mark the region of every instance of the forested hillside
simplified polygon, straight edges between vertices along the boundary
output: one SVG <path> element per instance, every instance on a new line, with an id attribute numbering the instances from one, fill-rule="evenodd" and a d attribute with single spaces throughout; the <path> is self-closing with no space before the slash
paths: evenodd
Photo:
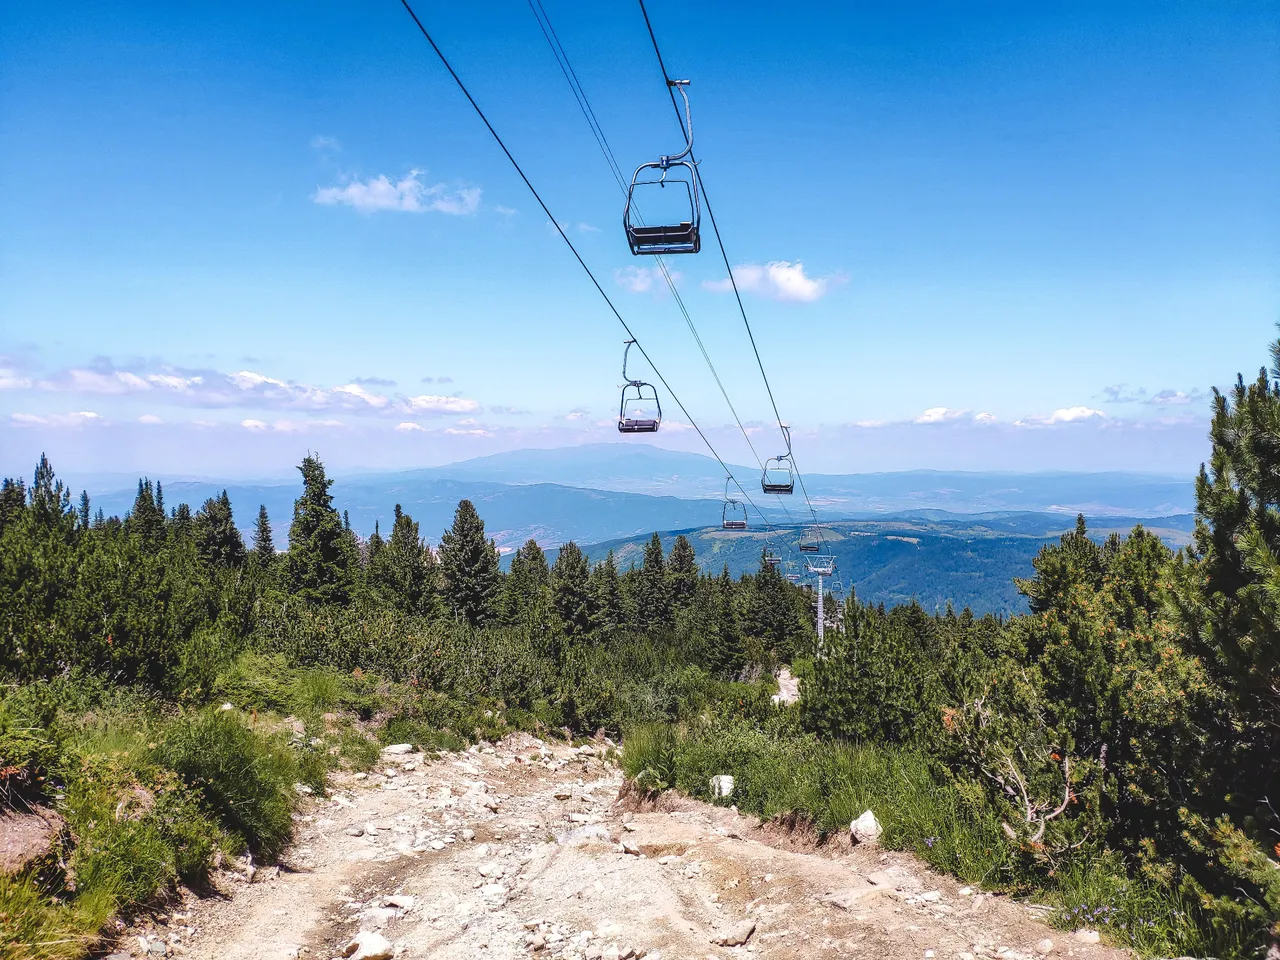
<path id="1" fill-rule="evenodd" d="M 738 807 L 826 833 L 844 828 L 865 802 L 886 822 L 885 842 L 983 887 L 1030 895 L 1055 906 L 1060 924 L 1088 923 L 1145 954 L 1256 957 L 1280 939 L 1280 617 L 1279 386 L 1266 372 L 1214 401 L 1212 459 L 1197 480 L 1197 520 L 1190 545 L 1177 551 L 1141 526 L 1095 540 L 1083 517 L 1055 542 L 1037 546 L 1028 575 L 1013 582 L 1029 611 L 1012 618 L 851 600 L 818 648 L 811 597 L 764 561 L 736 579 L 715 559 L 706 571 L 690 538 L 649 538 L 635 565 L 565 544 L 551 565 L 535 542 L 521 546 L 506 573 L 474 503 L 462 500 L 436 546 L 399 505 L 389 528 L 362 539 L 333 505 L 332 485 L 318 457 L 304 459 L 288 525 L 288 550 L 278 552 L 270 513 L 263 508 L 246 543 L 225 493 L 197 505 L 167 503 L 165 491 L 143 479 L 125 516 L 109 516 L 63 485 L 43 458 L 30 481 L 6 479 L 0 494 L 0 813 L 7 824 L 51 823 L 46 845 L 0 871 L 0 954 L 79 957 L 113 918 L 140 910 L 180 882 L 199 883 L 219 858 L 247 852 L 268 861 L 286 848 L 299 795 L 324 789 L 329 768 L 371 763 L 381 742 L 409 742 L 444 750 L 520 728 L 572 737 L 602 729 L 624 736 L 623 765 L 641 792 L 678 788 L 706 798 L 712 774 L 734 773 Z M 772 705 L 773 670 L 787 662 L 802 680 L 799 705 Z M 889 536 L 834 529 L 850 541 Z M 894 576 L 891 562 L 865 576 Z"/>

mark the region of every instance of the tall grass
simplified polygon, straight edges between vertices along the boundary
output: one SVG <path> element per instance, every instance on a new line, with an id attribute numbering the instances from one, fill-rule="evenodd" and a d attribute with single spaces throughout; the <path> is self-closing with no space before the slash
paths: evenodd
<path id="1" fill-rule="evenodd" d="M 799 732 L 782 718 L 760 726 L 745 719 L 718 719 L 681 726 L 658 724 L 637 725 L 623 734 L 622 770 L 643 790 L 672 789 L 767 819 L 782 818 L 801 820 L 825 836 L 848 829 L 851 821 L 869 808 L 885 828 L 880 842 L 888 849 L 910 850 L 935 869 L 987 888 L 1030 895 L 1057 905 L 1056 921 L 1065 927 L 1090 926 L 1104 930 L 1112 941 L 1134 947 L 1143 955 L 1244 956 L 1249 931 L 1210 922 L 1194 899 L 1176 890 L 1129 877 L 1119 856 L 1100 849 L 1084 850 L 1047 877 L 1004 837 L 998 816 L 976 788 L 954 778 L 923 753 L 907 747 L 826 742 Z M 711 795 L 710 778 L 725 773 L 736 778 L 732 798 L 716 799 Z"/>

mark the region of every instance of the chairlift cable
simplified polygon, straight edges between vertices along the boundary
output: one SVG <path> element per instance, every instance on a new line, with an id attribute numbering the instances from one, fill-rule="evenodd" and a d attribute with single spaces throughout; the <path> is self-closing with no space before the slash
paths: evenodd
<path id="1" fill-rule="evenodd" d="M 702 196 L 743 321 L 780 431 L 786 436 L 786 432 L 745 308 L 718 226 L 701 173 L 691 150 L 690 157 Z M 638 0 L 648 33 L 682 133 L 688 136 L 683 115 L 676 99 L 673 85 L 665 64 L 657 38 L 645 5 L 645 0 Z M 808 494 L 802 475 L 792 455 L 791 462 L 813 521 L 819 532 L 819 540 L 825 545 L 816 513 Z"/>
<path id="2" fill-rule="evenodd" d="M 541 0 L 528 0 L 529 5 L 571 91 L 620 190 L 625 198 L 627 191 L 627 183 L 597 116 L 550 19 Z M 663 256 L 656 255 L 658 267 L 709 370 L 718 387 L 759 467 L 763 470 L 764 464 L 738 413 L 694 323 Z M 637 217 L 643 224 L 643 218 L 637 209 Z M 791 517 L 783 504 L 789 523 Z"/>
<path id="3" fill-rule="evenodd" d="M 445 68 L 537 202 L 626 333 L 635 345 L 678 407 L 700 438 L 746 500 L 760 516 L 770 533 L 773 528 L 764 512 L 757 506 L 718 453 L 702 429 L 667 382 L 592 271 L 549 208 L 454 68 L 407 0 L 401 0 L 402 5 Z"/>

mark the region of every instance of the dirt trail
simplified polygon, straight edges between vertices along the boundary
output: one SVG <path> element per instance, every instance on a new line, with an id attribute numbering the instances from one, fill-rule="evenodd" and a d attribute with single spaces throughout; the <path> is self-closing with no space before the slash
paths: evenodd
<path id="1" fill-rule="evenodd" d="M 132 934 L 122 946 L 142 952 L 142 934 L 152 954 L 230 960 L 339 957 L 358 931 L 386 937 L 385 956 L 413 958 L 704 958 L 755 957 L 780 958 L 1035 958 L 1051 947 L 1051 954 L 1092 960 L 1127 955 L 1043 925 L 1026 906 L 966 888 L 932 873 L 913 857 L 865 847 L 813 850 L 728 809 L 677 799 L 657 811 L 629 812 L 617 801 L 622 775 L 593 748 L 577 749 L 519 736 L 495 746 L 429 761 L 417 754 L 384 754 L 375 773 L 338 777 L 331 797 L 315 801 L 299 822 L 299 839 L 282 868 L 257 869 L 249 883 L 242 875 L 222 874 L 217 895 L 190 898 L 157 928 Z M 754 926 L 745 945 L 721 945 L 715 941 L 741 939 Z"/>

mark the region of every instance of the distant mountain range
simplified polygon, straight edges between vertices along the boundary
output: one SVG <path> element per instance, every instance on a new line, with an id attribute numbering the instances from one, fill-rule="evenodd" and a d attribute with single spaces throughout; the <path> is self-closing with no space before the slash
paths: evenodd
<path id="1" fill-rule="evenodd" d="M 901 514 L 870 521 L 837 521 L 824 525 L 822 553 L 836 558 L 838 590 L 855 589 L 860 600 L 889 605 L 917 601 L 929 611 L 943 609 L 949 600 L 959 610 L 967 605 L 976 613 L 1014 614 L 1027 611 L 1025 599 L 1017 591 L 1012 580 L 1033 575 L 1032 561 L 1041 548 L 1074 527 L 1074 518 L 1038 513 L 1000 513 L 966 516 L 927 511 L 915 514 Z M 726 564 L 733 576 L 757 570 L 765 548 L 783 558 L 782 572 L 803 573 L 806 556 L 797 550 L 801 526 L 739 532 L 713 528 L 667 532 L 661 536 L 667 550 L 680 532 L 692 542 L 703 570 L 716 574 Z M 1195 518 L 1189 514 L 1144 521 L 1134 518 L 1097 519 L 1090 526 L 1091 535 L 1126 534 L 1140 521 L 1172 547 L 1188 543 Z M 621 569 L 640 564 L 649 535 L 590 545 L 585 551 L 594 563 L 612 550 Z"/>
<path id="2" fill-rule="evenodd" d="M 461 498 L 473 499 L 499 547 L 510 550 L 531 537 L 548 546 L 572 539 L 584 544 L 621 539 L 652 532 L 718 524 L 725 477 L 714 459 L 640 444 L 612 443 L 548 450 L 518 451 L 420 470 L 337 476 L 332 489 L 337 509 L 348 511 L 356 532 L 368 536 L 379 521 L 385 529 L 398 502 L 419 521 L 425 538 L 436 543 Z M 805 484 L 822 519 L 869 519 L 908 511 L 921 518 L 928 509 L 958 514 L 1037 512 L 1064 515 L 1155 517 L 1189 512 L 1193 499 L 1193 482 L 1152 475 L 1124 474 L 1023 474 L 916 471 L 901 473 L 805 476 Z M 278 542 L 284 543 L 299 482 L 151 477 L 165 481 L 166 502 L 172 506 L 183 500 L 195 507 L 226 487 L 242 529 L 250 529 L 259 504 L 265 504 L 274 523 Z M 121 515 L 131 507 L 135 485 L 116 477 L 70 478 L 75 486 L 88 486 L 95 506 Z M 760 494 L 756 469 L 733 467 L 753 501 L 774 523 L 785 522 L 784 500 L 792 518 L 803 516 L 804 502 L 799 495 L 783 498 Z M 752 511 L 753 527 L 761 519 Z"/>
<path id="3" fill-rule="evenodd" d="M 1078 511 L 1091 518 L 1091 531 L 1127 530 L 1142 519 L 1172 545 L 1185 543 L 1191 530 L 1194 483 L 1164 476 L 1120 473 L 1053 473 L 1031 474 L 913 471 L 862 475 L 806 475 L 804 480 L 846 584 L 856 585 L 862 598 L 892 603 L 915 597 L 930 610 L 950 600 L 982 612 L 1014 612 L 1024 608 L 1011 579 L 1031 573 L 1030 562 L 1041 546 L 1070 528 Z M 423 536 L 434 545 L 451 522 L 458 500 L 471 498 L 504 555 L 531 538 L 550 549 L 574 539 L 596 560 L 613 548 L 623 567 L 635 561 L 652 531 L 661 531 L 668 544 L 678 530 L 688 532 L 706 569 L 717 571 L 726 561 L 735 575 L 756 568 L 767 539 L 759 512 L 751 510 L 749 531 L 731 532 L 720 529 L 724 474 L 715 459 L 641 444 L 611 443 L 550 450 L 517 451 L 419 470 L 337 476 L 332 488 L 335 507 L 348 513 L 355 531 L 367 537 L 378 523 L 387 534 L 397 502 L 419 522 Z M 151 477 L 163 481 L 167 507 L 185 501 L 194 508 L 226 488 L 238 523 L 248 535 L 260 504 L 266 504 L 278 544 L 284 546 L 300 482 Z M 796 521 L 808 511 L 800 494 L 785 498 L 759 494 L 758 469 L 732 467 L 755 504 L 779 530 L 772 547 L 795 559 Z M 88 487 L 94 509 L 121 516 L 131 508 L 137 483 L 114 476 L 68 478 L 75 488 Z"/>

